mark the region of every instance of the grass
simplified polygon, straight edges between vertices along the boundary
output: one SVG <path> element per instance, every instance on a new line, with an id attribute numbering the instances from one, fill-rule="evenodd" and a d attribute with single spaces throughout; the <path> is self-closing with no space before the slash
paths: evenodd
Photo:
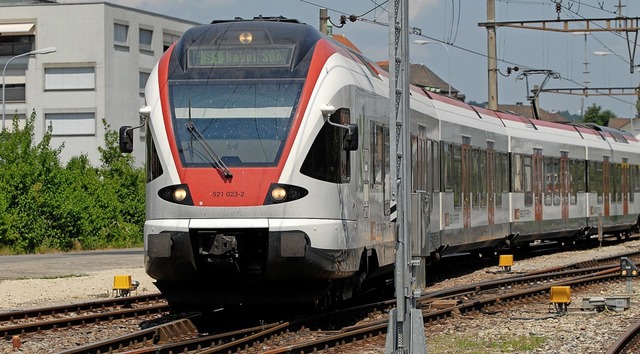
<path id="1" fill-rule="evenodd" d="M 65 274 L 67 275 L 48 276 L 44 276 L 38 279 L 61 279 L 70 278 L 83 277 L 88 275 L 86 274 Z"/>
<path id="2" fill-rule="evenodd" d="M 457 337 L 446 335 L 440 335 L 433 337 L 427 337 L 428 352 L 432 354 L 443 353 L 468 354 L 483 354 L 506 353 L 525 353 L 540 348 L 547 340 L 546 338 L 532 334 L 530 335 L 523 335 L 515 337 L 505 336 L 500 336 L 492 340 L 482 339 L 469 335 L 465 335 L 461 337 Z"/>

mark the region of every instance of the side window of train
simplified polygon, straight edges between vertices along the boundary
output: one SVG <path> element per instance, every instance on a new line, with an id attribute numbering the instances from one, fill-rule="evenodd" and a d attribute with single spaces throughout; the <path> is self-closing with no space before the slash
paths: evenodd
<path id="1" fill-rule="evenodd" d="M 621 194 L 621 165 L 616 163 L 617 164 L 611 164 L 611 172 L 612 188 L 611 203 L 619 203 L 622 201 Z"/>
<path id="2" fill-rule="evenodd" d="M 579 160 L 570 160 L 570 174 L 569 178 L 570 188 L 570 204 L 577 204 L 577 193 L 585 193 L 585 178 L 586 174 L 585 167 L 585 161 Z"/>
<path id="3" fill-rule="evenodd" d="M 523 193 L 523 159 L 521 154 L 513 154 L 512 170 L 512 174 L 513 178 L 512 182 L 513 188 L 513 192 L 518 193 Z"/>
<path id="4" fill-rule="evenodd" d="M 147 183 L 157 178 L 164 173 L 163 171 L 161 163 L 157 153 L 156 147 L 152 135 L 148 131 L 145 137 L 147 137 L 146 141 L 147 145 L 146 151 L 147 155 L 146 160 L 147 161 L 146 166 L 147 169 L 146 178 Z"/>
<path id="5" fill-rule="evenodd" d="M 483 209 L 487 207 L 487 177 L 488 173 L 487 164 L 487 149 L 481 149 L 479 159 L 480 159 L 479 163 L 480 167 L 479 171 L 480 173 L 478 181 L 479 185 L 480 195 L 480 205 Z"/>
<path id="6" fill-rule="evenodd" d="M 534 198 L 532 193 L 534 192 L 533 188 L 535 181 L 534 176 L 533 159 L 531 155 L 524 155 L 522 161 L 523 159 L 523 166 L 522 170 L 523 178 L 523 190 L 525 194 L 524 199 L 525 206 L 529 206 L 533 205 Z"/>
<path id="7" fill-rule="evenodd" d="M 589 193 L 596 193 L 597 199 L 597 204 L 603 204 L 603 166 L 602 162 L 596 161 L 589 161 L 588 170 L 588 177 Z"/>
<path id="8" fill-rule="evenodd" d="M 336 183 L 349 183 L 351 175 L 350 152 L 344 149 L 347 142 L 343 139 L 345 132 L 344 128 L 334 126 L 325 122 L 313 143 L 308 154 L 303 163 L 300 172 L 310 177 L 329 182 Z M 346 111 L 346 109 L 340 109 L 330 117 L 332 122 L 339 124 L 348 124 L 348 122 L 343 122 L 344 116 L 341 112 Z"/>
<path id="9" fill-rule="evenodd" d="M 481 183 L 482 176 L 480 176 L 485 174 L 482 173 L 480 161 L 480 150 L 475 147 L 472 151 L 472 173 L 470 183 L 471 181 L 472 202 L 472 206 L 477 209 L 480 205 Z"/>
<path id="10" fill-rule="evenodd" d="M 452 152 L 452 144 L 443 142 L 442 144 L 442 175 L 443 191 L 448 192 L 453 192 L 453 178 L 452 169 L 453 165 Z"/>
<path id="11" fill-rule="evenodd" d="M 634 203 L 635 196 L 634 198 L 635 193 L 636 193 L 640 192 L 640 175 L 639 166 L 635 165 L 631 165 L 630 168 L 632 172 L 631 178 L 633 187 L 631 190 L 630 197 L 630 201 Z"/>
<path id="12" fill-rule="evenodd" d="M 425 191 L 427 190 L 428 176 L 429 171 L 428 166 L 428 157 L 429 151 L 426 137 L 427 133 L 426 127 L 420 125 L 418 128 L 418 136 L 412 136 L 411 140 L 413 169 L 412 167 L 413 181 L 413 190 Z"/>
<path id="13" fill-rule="evenodd" d="M 418 168 L 418 137 L 411 133 L 411 179 L 412 183 L 411 188 L 412 191 L 418 191 L 418 177 L 419 173 Z"/>
<path id="14" fill-rule="evenodd" d="M 372 187 L 375 185 L 382 185 L 385 208 L 384 213 L 389 216 L 390 210 L 391 188 L 389 179 L 390 173 L 390 160 L 389 155 L 390 143 L 389 128 L 379 123 L 372 122 L 371 131 L 371 139 L 372 162 L 371 173 Z"/>
<path id="15" fill-rule="evenodd" d="M 380 123 L 372 122 L 371 133 L 371 150 L 372 154 L 371 179 L 373 183 L 379 185 L 383 183 L 384 179 L 384 162 L 386 151 L 385 153 L 383 127 Z"/>
<path id="16" fill-rule="evenodd" d="M 440 185 L 440 156 L 439 143 L 436 141 L 431 141 L 430 139 L 429 143 L 431 154 L 431 160 L 429 164 L 431 170 L 430 174 L 433 178 L 432 187 L 433 192 L 438 192 L 441 190 Z"/>
<path id="17" fill-rule="evenodd" d="M 500 207 L 502 204 L 502 199 L 503 179 L 502 177 L 505 172 L 503 169 L 502 160 L 502 153 L 496 152 L 494 160 L 494 184 L 495 182 L 494 189 L 494 202 L 496 207 Z M 491 183 L 491 181 L 488 182 Z"/>
<path id="18" fill-rule="evenodd" d="M 544 195 L 544 205 L 552 205 L 553 201 L 553 195 L 554 195 L 556 179 L 554 171 L 552 158 L 546 157 L 544 160 L 544 173 L 545 179 L 544 178 L 545 184 Z"/>
<path id="19" fill-rule="evenodd" d="M 451 170 L 452 178 L 452 188 L 454 199 L 454 208 L 458 208 L 462 207 L 462 197 L 463 190 L 462 186 L 463 182 L 463 178 L 469 178 L 469 171 L 467 166 L 466 176 L 463 177 L 462 164 L 462 147 L 459 145 L 453 145 L 452 161 L 453 165 Z M 467 186 L 468 189 L 468 183 Z"/>
<path id="20" fill-rule="evenodd" d="M 496 160 L 496 179 L 497 183 L 495 192 L 496 192 L 495 202 L 497 207 L 501 207 L 502 203 L 503 193 L 509 193 L 509 178 L 510 174 L 509 169 L 509 157 L 508 153 L 499 153 Z"/>

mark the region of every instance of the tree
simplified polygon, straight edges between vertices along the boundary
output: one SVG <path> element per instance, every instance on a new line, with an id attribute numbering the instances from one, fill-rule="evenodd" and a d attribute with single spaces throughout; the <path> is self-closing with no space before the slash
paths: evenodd
<path id="1" fill-rule="evenodd" d="M 616 118 L 616 116 L 611 110 L 606 110 L 602 111 L 602 107 L 594 104 L 588 108 L 584 115 L 583 122 L 588 123 L 594 123 L 603 126 L 607 126 L 610 119 L 612 118 Z"/>

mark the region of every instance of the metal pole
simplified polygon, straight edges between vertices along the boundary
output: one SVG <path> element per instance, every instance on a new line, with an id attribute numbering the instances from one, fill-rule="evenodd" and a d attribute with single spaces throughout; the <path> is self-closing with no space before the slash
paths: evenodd
<path id="1" fill-rule="evenodd" d="M 389 105 L 390 163 L 393 163 L 390 174 L 391 194 L 391 210 L 390 221 L 394 223 L 396 234 L 396 251 L 395 274 L 396 308 L 391 311 L 389 318 L 385 352 L 389 354 L 426 353 L 426 344 L 422 312 L 415 308 L 415 300 L 412 284 L 412 280 L 415 266 L 411 258 L 411 240 L 409 236 L 410 212 L 409 204 L 410 164 L 404 160 L 411 158 L 410 149 L 410 83 L 410 75 L 408 29 L 408 0 L 393 0 L 393 7 L 389 12 Z"/>
<path id="2" fill-rule="evenodd" d="M 46 48 L 40 49 L 17 55 L 9 59 L 4 66 L 2 74 L 2 130 L 5 130 L 5 107 L 6 103 L 5 92 L 5 75 L 6 69 L 9 63 L 14 59 L 26 56 L 33 54 L 46 54 L 51 53 L 56 51 L 56 47 L 48 47 Z"/>
<path id="3" fill-rule="evenodd" d="M 496 27 L 488 25 L 487 27 L 488 53 L 488 108 L 494 110 L 498 110 L 498 96 L 497 55 L 496 32 Z M 491 23 L 495 22 L 495 0 L 487 0 L 487 22 Z"/>

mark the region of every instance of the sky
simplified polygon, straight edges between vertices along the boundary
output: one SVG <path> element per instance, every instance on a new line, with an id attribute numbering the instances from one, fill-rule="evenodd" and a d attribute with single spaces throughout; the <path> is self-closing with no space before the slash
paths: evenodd
<path id="1" fill-rule="evenodd" d="M 544 88 L 621 87 L 637 87 L 640 82 L 640 70 L 630 74 L 629 52 L 625 33 L 597 32 L 567 33 L 500 27 L 497 31 L 499 80 L 498 85 L 498 100 L 500 104 L 527 103 L 527 88 L 525 80 L 516 78 L 522 71 L 506 76 L 508 67 L 553 70 L 559 74 L 560 79 L 550 79 Z M 487 30 L 477 24 L 487 20 L 486 0 L 409 0 L 409 26 L 421 29 L 422 35 L 410 35 L 410 62 L 424 64 L 466 96 L 466 101 L 487 102 Z M 251 18 L 259 15 L 295 18 L 317 28 L 319 24 L 319 8 L 327 8 L 331 21 L 339 26 L 340 15 L 357 15 L 360 20 L 353 22 L 347 21 L 342 28 L 333 27 L 333 33 L 345 35 L 369 58 L 375 61 L 388 60 L 388 3 L 382 0 L 170 0 L 107 0 L 113 3 L 201 23 L 208 23 L 213 19 Z M 621 14 L 628 17 L 640 17 L 640 0 L 496 0 L 496 21 L 553 20 L 558 19 L 591 19 L 615 18 L 619 5 L 623 5 Z M 550 111 L 567 111 L 576 115 L 594 104 L 611 111 L 621 118 L 632 118 L 636 113 L 636 96 L 583 97 L 575 95 L 543 93 L 539 97 L 541 108 Z M 533 75 L 528 77 L 530 86 L 543 83 L 544 75 Z M 419 39 L 445 43 L 441 44 L 416 45 L 412 42 Z M 556 13 L 555 2 L 561 2 L 561 14 Z M 640 50 L 634 62 L 640 65 Z M 632 42 L 635 34 L 631 33 L 629 37 Z"/>

